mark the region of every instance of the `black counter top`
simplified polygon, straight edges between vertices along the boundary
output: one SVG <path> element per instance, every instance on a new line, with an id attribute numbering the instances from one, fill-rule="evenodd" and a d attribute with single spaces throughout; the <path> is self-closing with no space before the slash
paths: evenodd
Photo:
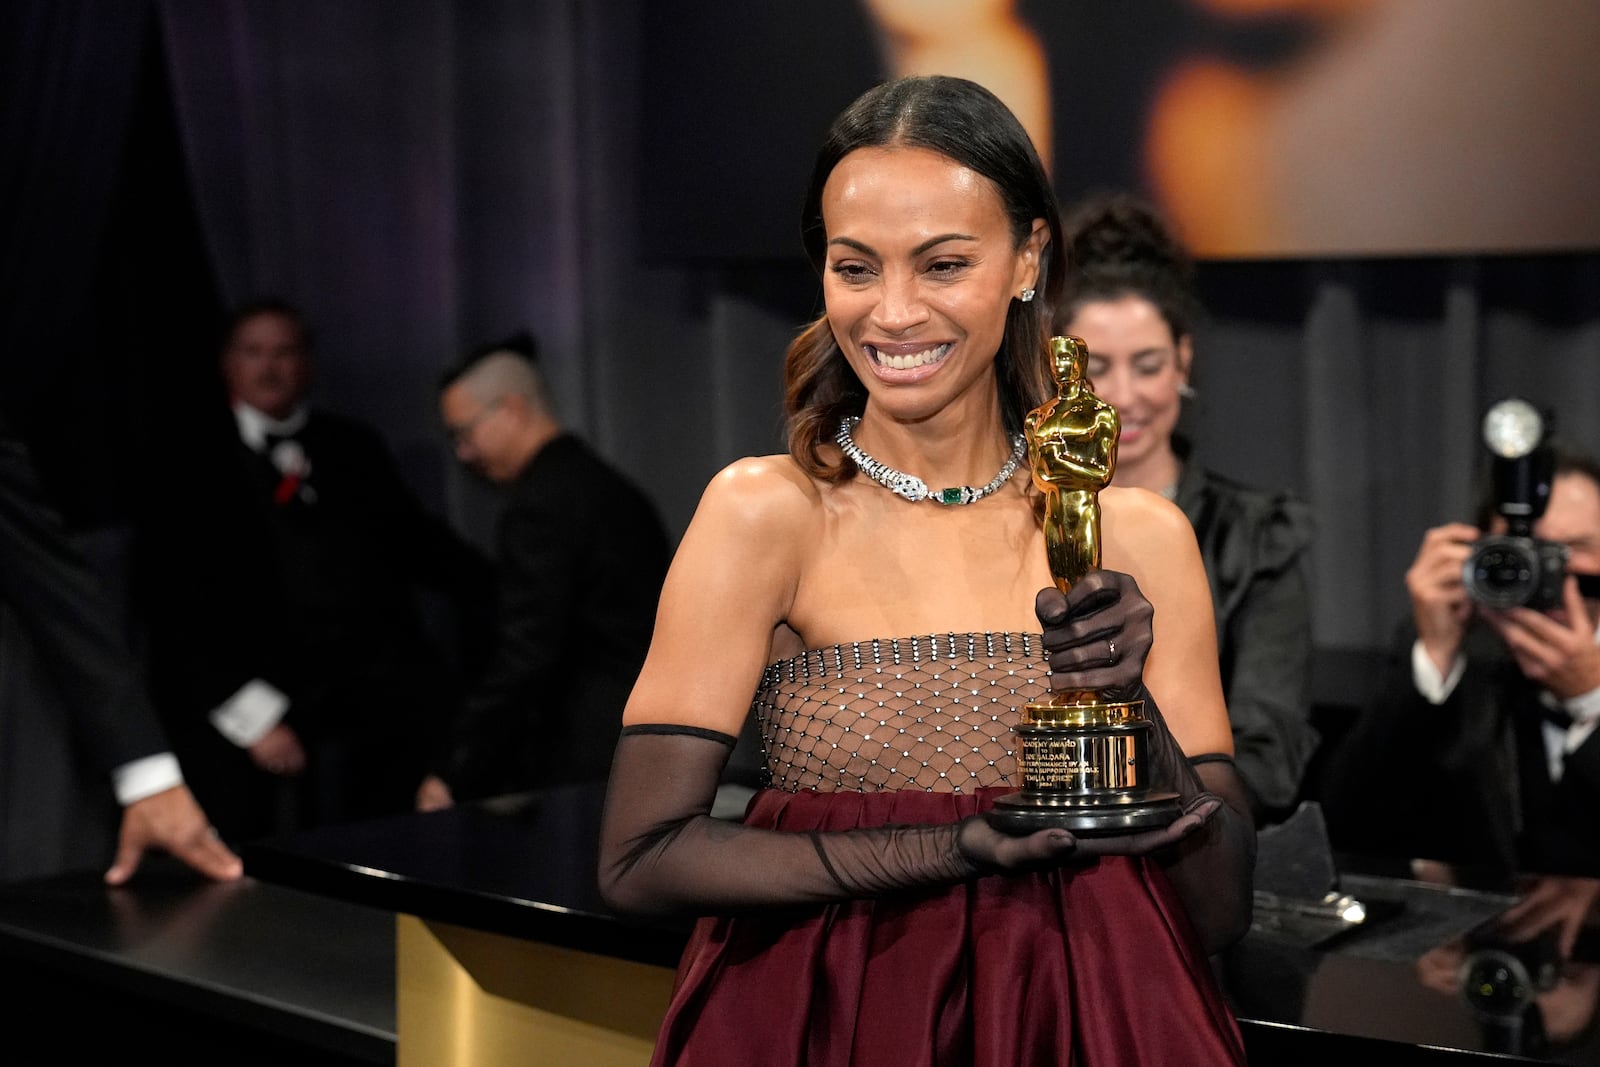
<path id="1" fill-rule="evenodd" d="M 179 869 L 151 865 L 123 890 L 106 889 L 94 873 L 0 886 L 0 958 L 41 962 L 84 980 L 293 1038 L 306 1048 L 339 1049 L 352 1062 L 393 1063 L 395 1043 L 394 913 L 665 967 L 675 966 L 690 925 L 617 916 L 600 901 L 594 878 L 602 789 L 594 785 L 318 830 L 243 846 L 247 878 L 218 886 Z M 1480 885 L 1437 865 L 1370 864 L 1360 871 L 1344 856 L 1339 888 L 1367 908 L 1362 923 L 1258 904 L 1251 934 L 1215 962 L 1256 1067 L 1357 1062 L 1453 1065 L 1523 1063 L 1600 1065 L 1600 1028 L 1595 1021 L 1600 972 L 1593 902 L 1600 899 L 1600 882 L 1520 878 L 1516 884 Z M 1491 932 L 1495 918 L 1534 899 L 1551 912 L 1583 913 L 1576 949 L 1564 961 L 1536 952 L 1549 938 L 1504 938 Z M 1507 958 L 1548 980 L 1519 990 L 1492 969 Z"/>
<path id="2" fill-rule="evenodd" d="M 1257 906 L 1256 923 L 1245 940 L 1216 963 L 1256 1061 L 1308 1063 L 1403 1053 L 1405 1062 L 1532 1062 L 1600 1065 L 1592 1018 L 1600 964 L 1574 958 L 1559 983 L 1515 1013 L 1464 990 L 1456 972 L 1477 943 L 1463 950 L 1463 939 L 1518 899 L 1510 886 L 1486 887 L 1469 878 L 1452 885 L 1434 864 L 1431 880 L 1412 876 L 1408 864 L 1389 864 L 1343 875 L 1343 888 L 1367 906 L 1367 921 L 1350 925 Z M 246 870 L 257 877 L 418 917 L 673 967 L 690 927 L 618 917 L 599 900 L 594 877 L 603 788 L 597 785 L 328 829 L 245 847 Z M 1544 1028 L 1538 1016 L 1547 1009 L 1555 1026 Z"/>
<path id="3" fill-rule="evenodd" d="M 1518 898 L 1508 894 L 1409 878 L 1344 874 L 1340 888 L 1368 909 L 1364 923 L 1343 927 L 1324 918 L 1304 919 L 1258 906 L 1252 932 L 1219 960 L 1224 985 L 1253 1047 L 1296 1048 L 1292 1037 L 1319 1034 L 1316 1047 L 1330 1055 L 1325 1062 L 1355 1062 L 1358 1057 L 1376 1055 L 1382 1063 L 1404 1048 L 1406 1064 L 1519 1063 L 1600 1064 L 1600 1042 L 1594 1020 L 1600 968 L 1590 937 L 1582 937 L 1572 957 L 1562 963 L 1549 942 L 1493 936 L 1494 923 Z M 1513 957 L 1535 981 L 1520 981 L 1503 963 Z"/>
<path id="4" fill-rule="evenodd" d="M 20 1044 L 28 1033 L 41 1033 L 53 1051 L 71 1056 L 111 1053 L 122 1059 L 139 1050 L 158 1052 L 164 1062 L 394 1064 L 396 1037 L 393 915 L 247 877 L 232 883 L 213 883 L 161 857 L 150 857 L 127 887 L 106 888 L 97 870 L 0 885 L 0 982 L 6 989 L 7 1041 Z M 227 1057 L 207 1059 L 208 1050 Z"/>
<path id="5" fill-rule="evenodd" d="M 245 845 L 241 852 L 249 875 L 393 912 L 669 967 L 676 966 L 691 925 L 618 916 L 601 901 L 596 883 L 597 853 L 603 784 L 569 787 L 446 809 L 321 829 Z"/>

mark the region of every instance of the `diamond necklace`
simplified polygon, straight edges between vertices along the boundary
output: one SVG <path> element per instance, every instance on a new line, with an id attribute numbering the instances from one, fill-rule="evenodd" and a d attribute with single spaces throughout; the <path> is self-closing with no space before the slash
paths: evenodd
<path id="1" fill-rule="evenodd" d="M 1027 450 L 1026 437 L 1020 433 L 1013 435 L 1011 455 L 994 478 L 982 487 L 958 486 L 931 492 L 922 479 L 887 466 L 864 452 L 853 440 L 851 429 L 860 422 L 860 417 L 850 416 L 842 419 L 835 440 L 841 449 L 867 477 L 912 503 L 927 499 L 946 506 L 971 504 L 993 493 L 1012 478 Z"/>

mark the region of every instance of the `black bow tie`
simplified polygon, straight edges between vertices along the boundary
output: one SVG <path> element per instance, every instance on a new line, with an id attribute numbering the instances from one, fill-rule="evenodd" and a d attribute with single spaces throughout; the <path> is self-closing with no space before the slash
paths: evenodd
<path id="1" fill-rule="evenodd" d="M 1541 717 L 1547 722 L 1564 730 L 1570 728 L 1574 722 L 1573 716 L 1563 708 L 1558 706 L 1552 707 L 1541 701 L 1539 707 Z"/>

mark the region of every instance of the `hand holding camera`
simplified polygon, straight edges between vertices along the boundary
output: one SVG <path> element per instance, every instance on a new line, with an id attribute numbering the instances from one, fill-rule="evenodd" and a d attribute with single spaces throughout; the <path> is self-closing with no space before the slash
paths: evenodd
<path id="1" fill-rule="evenodd" d="M 1425 535 L 1417 555 L 1405 577 L 1419 639 L 1441 676 L 1447 674 L 1458 652 L 1474 610 L 1463 577 L 1466 564 L 1481 531 L 1466 523 L 1452 523 L 1430 529 Z"/>
<path id="2" fill-rule="evenodd" d="M 1581 618 L 1581 603 L 1568 580 L 1569 550 L 1565 544 L 1536 536 L 1533 527 L 1544 515 L 1552 494 L 1556 460 L 1547 438 L 1548 418 L 1526 401 L 1512 397 L 1492 405 L 1483 422 L 1483 440 L 1491 456 L 1492 526 L 1488 534 L 1462 522 L 1430 529 L 1406 578 L 1419 637 L 1441 675 L 1449 671 L 1475 609 L 1479 609 L 1507 642 L 1526 675 L 1542 682 L 1562 672 L 1568 659 L 1592 649 L 1592 619 Z"/>
<path id="3" fill-rule="evenodd" d="M 1529 609 L 1513 609 L 1487 612 L 1485 618 L 1506 644 L 1523 675 L 1560 699 L 1575 697 L 1600 687 L 1600 649 L 1594 639 L 1596 623 L 1579 591 L 1576 578 L 1568 576 L 1563 581 L 1563 610 L 1549 614 Z"/>
<path id="4" fill-rule="evenodd" d="M 1580 593 L 1580 583 L 1592 581 L 1592 577 L 1569 575 L 1570 551 L 1566 543 L 1536 536 L 1535 523 L 1545 516 L 1555 489 L 1557 461 L 1547 438 L 1548 419 L 1527 402 L 1513 397 L 1491 406 L 1483 425 L 1484 441 L 1492 455 L 1491 478 L 1494 495 L 1494 532 L 1470 543 L 1461 569 L 1462 586 L 1468 598 L 1483 609 L 1484 617 L 1505 642 L 1523 674 L 1560 698 L 1572 697 L 1600 688 L 1600 651 L 1595 644 L 1595 619 Z M 1570 539 L 1573 532 L 1570 501 L 1564 507 L 1560 530 Z"/>
<path id="5" fill-rule="evenodd" d="M 1600 919 L 1595 907 L 1600 903 L 1600 879 L 1573 876 L 1540 875 L 1532 878 L 1522 890 L 1520 899 L 1496 920 L 1496 931 L 1504 941 L 1525 942 L 1544 934 L 1552 934 L 1559 957 L 1564 960 L 1572 956 L 1579 937 L 1585 927 Z"/>

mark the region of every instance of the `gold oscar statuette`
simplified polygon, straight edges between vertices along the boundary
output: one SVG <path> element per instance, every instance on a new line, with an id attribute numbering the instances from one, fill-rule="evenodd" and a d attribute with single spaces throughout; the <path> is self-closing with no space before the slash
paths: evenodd
<path id="1" fill-rule="evenodd" d="M 1182 813 L 1176 793 L 1151 791 L 1147 781 L 1147 746 L 1152 724 L 1143 715 L 1143 701 L 1110 699 L 1097 690 L 1054 690 L 1025 706 L 1017 730 L 1016 756 L 1022 789 L 998 799 L 988 817 L 996 828 L 1015 835 L 1058 826 L 1080 835 L 1123 833 L 1166 826 Z M 1051 368 L 1058 394 L 1029 414 L 1025 421 L 1033 483 L 1044 497 L 1044 530 L 1048 562 L 1055 586 L 1064 593 L 1101 563 L 1101 513 L 1098 494 L 1112 480 L 1120 422 L 1115 408 L 1092 392 L 1084 377 L 1085 350 L 1081 339 L 1057 336 L 1050 339 Z"/>

